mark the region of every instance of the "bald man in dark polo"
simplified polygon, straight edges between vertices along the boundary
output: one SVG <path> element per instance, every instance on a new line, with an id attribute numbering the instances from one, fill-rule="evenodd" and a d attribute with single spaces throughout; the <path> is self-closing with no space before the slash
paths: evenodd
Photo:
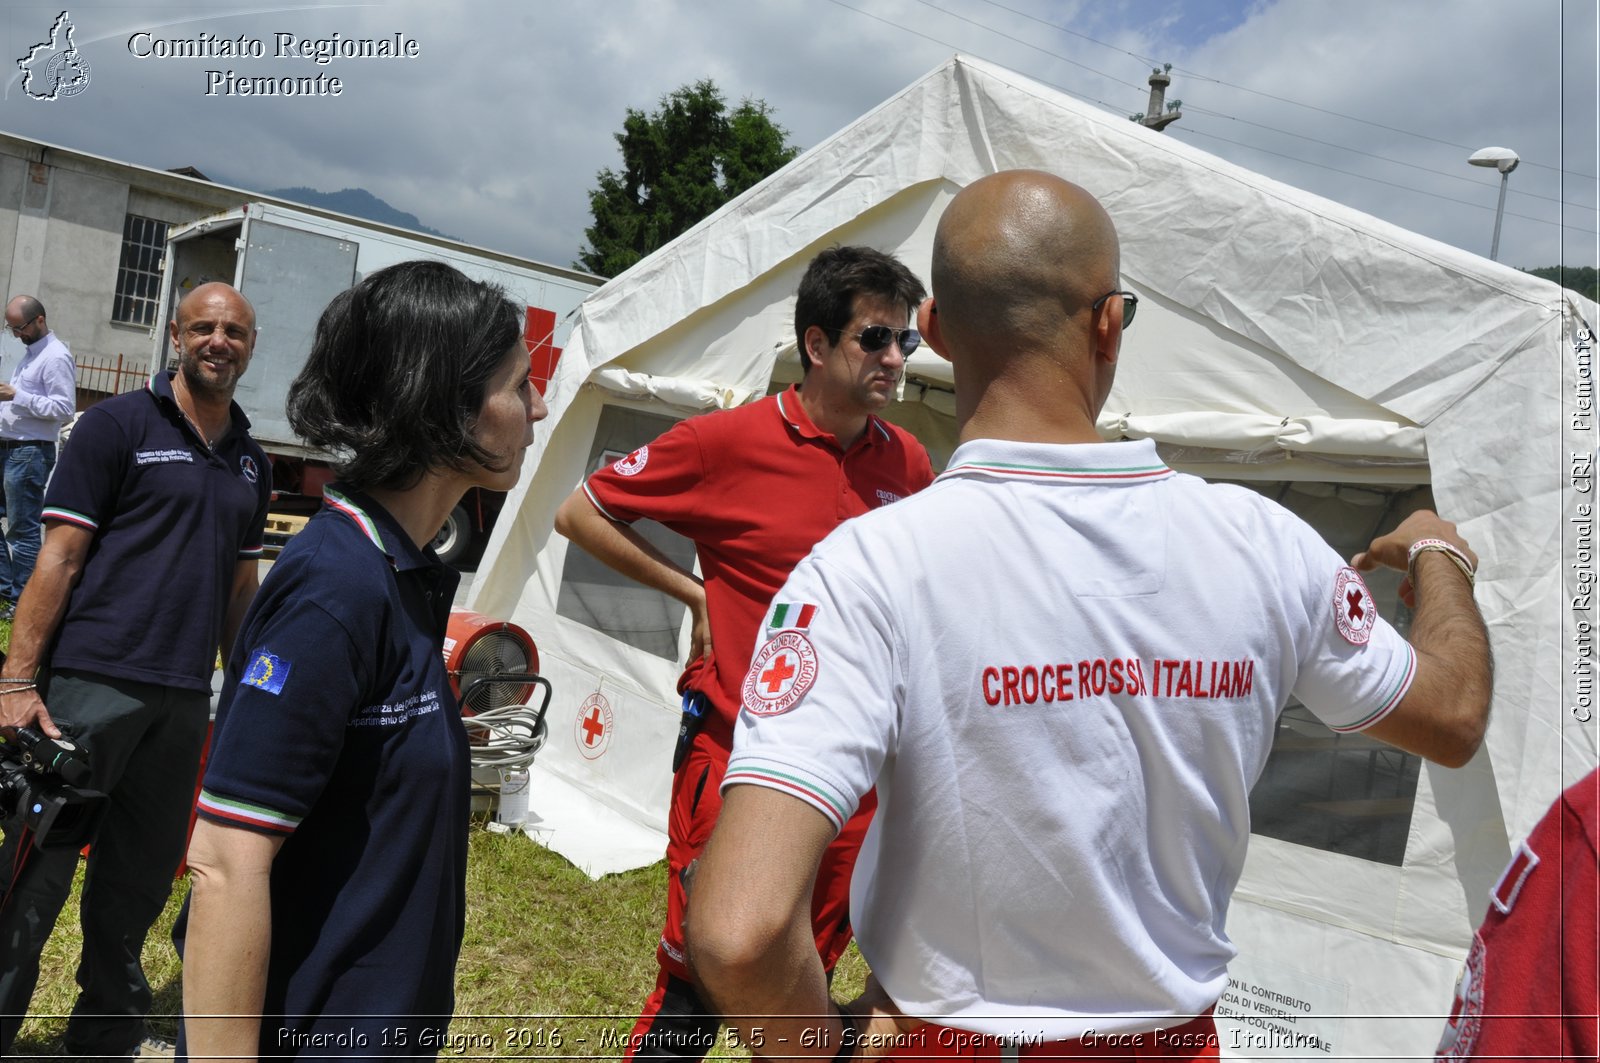
<path id="1" fill-rule="evenodd" d="M 687 922 L 690 965 L 717 1009 L 762 1029 L 757 1055 L 1209 1059 L 1220 1051 L 1211 1014 L 1235 951 L 1223 923 L 1249 840 L 1248 798 L 1287 698 L 1294 694 L 1334 730 L 1361 732 L 1453 767 L 1471 758 L 1485 731 L 1491 685 L 1486 631 L 1471 594 L 1476 559 L 1450 523 L 1419 511 L 1348 564 L 1299 519 L 1256 493 L 1183 475 L 1165 466 L 1151 441 L 1103 442 L 1096 429 L 1137 303 L 1121 286 L 1117 235 L 1108 214 L 1086 190 L 1045 172 L 1009 171 L 978 180 L 954 197 L 937 227 L 931 299 L 918 312 L 922 335 L 953 364 L 960 443 L 944 473 L 923 493 L 840 526 L 797 566 L 776 600 L 803 605 L 811 620 L 803 632 L 780 620 L 754 655 L 751 675 L 805 661 L 808 670 L 778 699 L 748 682 L 723 785 L 724 807 L 691 889 Z M 864 998 L 836 1012 L 804 922 L 816 857 L 874 783 L 880 804 L 854 872 L 850 902 L 858 943 L 874 977 Z M 1416 609 L 1410 644 L 1379 617 L 1360 572 L 1381 564 L 1407 571 Z"/>
<path id="2" fill-rule="evenodd" d="M 44 500 L 45 537 L 35 573 L 18 603 L 9 656 L 0 670 L 0 727 L 32 726 L 51 738 L 66 732 L 90 755 L 90 788 L 110 795 L 109 809 L 91 848 L 81 903 L 83 949 L 77 977 L 82 990 L 64 1038 L 68 1055 L 126 1057 L 166 1048 L 150 1042 L 144 1020 L 152 1000 L 139 958 L 148 929 L 162 911 L 183 852 L 198 766 L 209 718 L 210 678 L 219 648 L 226 654 L 256 586 L 271 482 L 267 458 L 248 434 L 248 421 L 231 397 L 249 363 L 257 334 L 250 302 L 227 284 L 207 283 L 183 297 L 169 331 L 179 369 L 155 372 L 144 389 L 103 401 L 85 412 L 63 452 Z M 0 858 L 6 892 L 0 907 L 0 1056 L 8 1056 L 37 979 L 39 957 L 71 885 L 78 858 L 74 847 L 35 848 L 16 823 L 8 823 Z"/>

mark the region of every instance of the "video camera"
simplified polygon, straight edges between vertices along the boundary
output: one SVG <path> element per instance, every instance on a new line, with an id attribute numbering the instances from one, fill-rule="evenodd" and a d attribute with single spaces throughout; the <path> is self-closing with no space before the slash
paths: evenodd
<path id="1" fill-rule="evenodd" d="M 106 808 L 107 796 L 80 786 L 91 778 L 86 752 L 66 739 L 50 739 L 31 727 L 0 728 L 0 819 L 9 827 L 20 826 L 30 831 L 34 847 L 81 847 L 92 839 Z"/>

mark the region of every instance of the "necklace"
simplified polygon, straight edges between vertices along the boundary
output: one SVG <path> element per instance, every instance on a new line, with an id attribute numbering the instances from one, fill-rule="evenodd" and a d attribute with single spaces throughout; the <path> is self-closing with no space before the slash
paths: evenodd
<path id="1" fill-rule="evenodd" d="M 229 426 L 225 425 L 213 436 L 204 431 L 196 420 L 184 412 L 184 417 L 196 434 L 204 442 L 208 449 L 215 449 L 217 443 L 221 441 L 227 434 Z"/>

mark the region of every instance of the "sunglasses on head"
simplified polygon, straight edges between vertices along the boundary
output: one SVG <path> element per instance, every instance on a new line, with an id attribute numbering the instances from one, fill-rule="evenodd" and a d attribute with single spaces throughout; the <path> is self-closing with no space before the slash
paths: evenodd
<path id="1" fill-rule="evenodd" d="M 863 352 L 870 354 L 876 353 L 887 347 L 891 341 L 896 341 L 903 357 L 908 357 L 919 347 L 922 338 L 919 332 L 914 328 L 895 329 L 881 324 L 868 326 L 858 333 L 845 333 L 839 329 L 840 334 L 856 338 Z"/>

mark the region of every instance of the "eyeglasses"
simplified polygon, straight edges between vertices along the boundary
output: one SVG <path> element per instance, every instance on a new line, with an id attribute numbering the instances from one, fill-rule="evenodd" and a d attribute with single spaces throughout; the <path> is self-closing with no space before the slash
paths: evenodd
<path id="1" fill-rule="evenodd" d="M 1111 296 L 1121 295 L 1124 300 L 1124 312 L 1122 322 L 1122 327 L 1125 331 L 1134 321 L 1139 301 L 1137 295 L 1128 291 L 1113 291 L 1101 296 L 1091 304 L 1091 310 L 1098 311 Z"/>
<path id="2" fill-rule="evenodd" d="M 909 357 L 920 345 L 922 338 L 919 331 L 911 328 L 895 329 L 881 324 L 868 326 L 858 333 L 845 333 L 841 330 L 836 330 L 840 334 L 856 338 L 864 353 L 873 354 L 885 349 L 891 341 L 897 342 L 902 357 Z"/>
<path id="3" fill-rule="evenodd" d="M 5 324 L 5 328 L 14 335 L 20 335 L 21 332 L 29 327 L 34 321 L 38 319 L 39 315 L 37 315 L 20 325 Z"/>

